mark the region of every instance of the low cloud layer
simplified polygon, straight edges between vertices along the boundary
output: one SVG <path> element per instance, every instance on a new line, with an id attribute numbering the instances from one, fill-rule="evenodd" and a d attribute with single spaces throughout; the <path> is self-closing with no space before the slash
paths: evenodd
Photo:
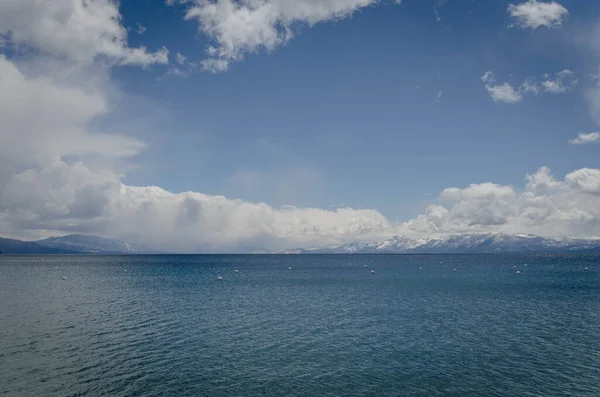
<path id="1" fill-rule="evenodd" d="M 89 169 L 81 163 L 69 164 L 58 160 L 42 170 L 30 169 L 14 175 L 1 191 L 0 209 L 2 225 L 5 230 L 52 230 L 68 232 L 91 232 L 111 235 L 149 244 L 164 249 L 186 252 L 212 252 L 283 248 L 292 246 L 342 242 L 349 240 L 370 240 L 388 236 L 393 230 L 392 226 L 378 211 L 368 210 L 340 209 L 333 211 L 318 209 L 289 207 L 275 208 L 263 203 L 253 203 L 194 192 L 172 193 L 158 187 L 139 187 L 123 185 L 121 176 L 105 170 L 95 171 Z"/>
<path id="2" fill-rule="evenodd" d="M 173 193 L 157 187 L 136 187 L 123 184 L 122 176 L 106 170 L 91 170 L 81 163 L 71 164 L 58 160 L 41 170 L 29 169 L 13 175 L 0 192 L 0 225 L 4 233 L 12 230 L 99 233 L 150 245 L 155 248 L 180 252 L 247 252 L 295 247 L 306 247 L 354 241 L 374 241 L 397 234 L 419 237 L 470 232 L 524 232 L 550 236 L 600 236 L 600 170 L 584 168 L 569 173 L 562 179 L 556 179 L 545 166 L 527 177 L 523 189 L 491 183 L 475 184 L 461 188 L 447 188 L 440 193 L 437 204 L 429 206 L 422 214 L 406 222 L 392 222 L 375 210 L 344 208 L 335 210 L 289 207 L 276 208 L 264 203 L 254 203 L 194 192 Z"/>

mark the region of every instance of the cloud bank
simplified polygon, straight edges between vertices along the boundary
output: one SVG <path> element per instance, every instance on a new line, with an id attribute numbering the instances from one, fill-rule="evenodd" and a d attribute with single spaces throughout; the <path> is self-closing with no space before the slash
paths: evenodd
<path id="1" fill-rule="evenodd" d="M 0 192 L 0 224 L 4 230 L 50 230 L 62 232 L 92 232 L 148 244 L 156 248 L 180 252 L 250 252 L 261 249 L 272 250 L 294 247 L 306 247 L 354 241 L 368 242 L 399 234 L 416 237 L 435 236 L 453 233 L 503 231 L 511 233 L 524 232 L 548 236 L 600 236 L 600 170 L 584 168 L 572 172 L 557 180 L 545 166 L 528 176 L 522 189 L 486 182 L 461 188 L 455 187 L 444 189 L 438 197 L 439 203 L 430 206 L 421 214 L 406 222 L 392 222 L 376 210 L 344 208 L 334 210 L 290 207 L 275 208 L 265 203 L 256 203 L 193 192 L 173 193 L 154 186 L 139 187 L 124 185 L 122 176 L 106 170 L 92 170 L 80 162 L 71 164 L 58 160 L 41 170 L 29 169 L 13 175 Z"/>

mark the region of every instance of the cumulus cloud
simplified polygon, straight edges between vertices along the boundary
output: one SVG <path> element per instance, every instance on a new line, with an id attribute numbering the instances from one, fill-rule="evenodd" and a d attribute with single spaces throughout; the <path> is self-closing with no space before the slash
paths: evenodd
<path id="1" fill-rule="evenodd" d="M 507 10 L 513 21 L 512 26 L 523 28 L 529 28 L 536 29 L 541 26 L 549 28 L 560 28 L 568 15 L 568 10 L 563 6 L 557 2 L 553 1 L 549 2 L 545 2 L 533 0 L 530 0 L 517 5 L 509 4 Z"/>
<path id="2" fill-rule="evenodd" d="M 81 157 L 98 156 L 105 162 L 134 155 L 144 148 L 143 142 L 125 135 L 89 130 L 89 122 L 109 112 L 106 94 L 94 87 L 92 75 L 85 83 L 56 79 L 51 74 L 41 75 L 31 75 L 21 70 L 17 65 L 0 54 L 0 148 L 0 233 L 13 236 L 16 231 L 39 230 L 41 224 L 47 224 L 51 230 L 69 230 L 71 218 L 101 214 L 99 206 L 104 205 L 107 197 L 103 192 L 106 176 L 109 172 L 100 170 L 91 172 L 81 165 L 70 168 L 71 174 L 65 173 L 65 166 L 59 160 L 64 157 Z M 46 195 L 46 190 L 52 190 L 53 195 Z"/>
<path id="3" fill-rule="evenodd" d="M 439 197 L 446 205 L 435 204 L 431 206 L 422 214 L 404 224 L 407 230 L 427 234 L 461 233 L 468 232 L 489 232 L 530 233 L 547 236 L 558 236 L 565 235 L 585 237 L 600 235 L 600 170 L 587 168 L 576 170 L 566 175 L 563 180 L 556 179 L 547 167 L 542 167 L 536 173 L 526 176 L 526 186 L 519 192 L 513 187 L 490 183 L 474 184 L 464 188 L 446 188 Z"/>
<path id="4" fill-rule="evenodd" d="M 46 222 L 58 222 L 67 212 L 61 201 L 67 194 L 75 194 L 77 198 L 67 210 L 80 217 L 88 213 L 85 205 L 103 201 L 90 187 L 97 175 L 104 176 L 103 171 L 96 170 L 83 177 L 83 166 L 75 167 L 77 179 L 88 179 L 88 184 L 76 192 L 72 182 L 57 165 L 65 158 L 93 159 L 96 164 L 118 163 L 118 159 L 133 156 L 145 147 L 144 142 L 116 131 L 107 131 L 91 127 L 91 123 L 108 115 L 117 102 L 118 92 L 110 81 L 110 66 L 120 64 L 149 64 L 156 55 L 139 48 L 127 48 L 125 31 L 120 24 L 120 18 L 115 2 L 69 0 L 45 1 L 0 1 L 0 34 L 5 34 L 8 45 L 27 46 L 27 57 L 20 57 L 21 51 L 0 54 L 0 163 L 0 223 L 11 225 L 6 231 L 31 229 L 19 214 L 36 213 Z M 57 193 L 59 198 L 55 203 L 36 192 L 49 184 L 55 185 L 64 184 L 64 190 Z M 107 56 L 114 62 L 103 62 Z"/>
<path id="5" fill-rule="evenodd" d="M 567 92 L 575 86 L 578 82 L 572 71 L 566 69 L 556 73 L 553 77 L 546 74 L 541 78 L 527 78 L 520 86 L 515 86 L 507 82 L 497 85 L 495 77 L 492 71 L 486 72 L 481 78 L 491 98 L 496 102 L 501 102 L 513 104 L 522 101 L 524 94 L 530 94 L 537 95 L 541 92 L 557 94 Z"/>
<path id="6" fill-rule="evenodd" d="M 340 19 L 348 17 L 360 9 L 377 3 L 377 0 L 246 0 L 239 1 L 229 0 L 214 1 L 202 0 L 188 0 L 189 6 L 185 19 L 198 21 L 200 31 L 207 35 L 214 42 L 207 49 L 208 58 L 203 63 L 204 69 L 213 72 L 219 72 L 227 70 L 231 63 L 242 60 L 246 54 L 263 50 L 271 51 L 293 38 L 295 25 L 300 24 L 314 25 L 321 22 Z"/>
<path id="7" fill-rule="evenodd" d="M 113 195 L 119 192 L 120 186 L 120 176 L 106 170 L 91 171 L 80 162 L 70 165 L 58 159 L 42 168 L 32 168 L 14 174 L 0 190 L 0 212 L 4 223 L 10 224 L 11 228 L 20 230 L 27 229 L 74 230 L 85 231 L 98 225 L 93 223 L 104 215 Z"/>
<path id="8" fill-rule="evenodd" d="M 29 46 L 48 54 L 84 64 L 90 64 L 98 57 L 103 57 L 120 64 L 145 66 L 157 63 L 168 63 L 168 50 L 164 47 L 154 52 L 149 52 L 145 47 L 130 48 L 127 43 L 127 30 L 121 25 L 121 16 L 116 2 L 109 0 L 56 0 L 48 1 L 26 0 L 2 0 L 0 4 L 0 34 L 7 35 L 12 43 Z"/>

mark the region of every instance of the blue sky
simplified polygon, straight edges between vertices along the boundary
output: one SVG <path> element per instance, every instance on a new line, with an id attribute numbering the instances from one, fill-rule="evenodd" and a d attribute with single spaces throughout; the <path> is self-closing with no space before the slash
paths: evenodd
<path id="1" fill-rule="evenodd" d="M 205 1 L 123 0 L 119 3 L 95 0 L 93 6 L 57 0 L 54 9 L 27 1 L 4 6 L 0 29 L 6 66 L 15 68 L 25 83 L 51 82 L 67 96 L 78 90 L 104 103 L 82 121 L 71 113 L 55 128 L 77 134 L 68 137 L 40 126 L 40 134 L 61 149 L 52 150 L 24 141 L 23 152 L 36 153 L 29 159 L 7 165 L 18 173 L 32 165 L 43 181 L 45 168 L 72 167 L 79 161 L 91 175 L 110 175 L 111 193 L 97 192 L 102 207 L 88 211 L 99 216 L 81 219 L 68 208 L 59 211 L 40 199 L 34 208 L 0 208 L 5 234 L 23 237 L 82 231 L 153 241 L 160 239 L 112 223 L 129 219 L 114 208 L 129 208 L 131 198 L 118 185 L 146 190 L 137 192 L 158 207 L 150 187 L 159 187 L 181 205 L 173 219 L 190 213 L 182 202 L 204 200 L 185 192 L 253 204 L 264 203 L 275 212 L 283 206 L 331 211 L 341 207 L 356 210 L 338 226 L 320 220 L 332 214 L 320 212 L 292 224 L 310 224 L 320 238 L 282 237 L 277 226 L 260 224 L 260 233 L 247 238 L 225 230 L 227 243 L 213 244 L 212 237 L 182 245 L 182 251 L 206 247 L 269 246 L 367 239 L 406 232 L 431 234 L 468 231 L 565 232 L 573 235 L 600 236 L 600 214 L 578 204 L 590 202 L 600 166 L 597 141 L 592 134 L 584 144 L 568 144 L 577 134 L 597 131 L 599 103 L 595 77 L 600 63 L 599 3 L 594 1 L 561 1 L 406 0 L 402 1 L 336 0 L 293 2 L 287 0 Z M 542 178 L 551 175 L 554 196 L 540 192 L 526 175 Z M 66 15 L 79 15 L 79 25 L 44 24 L 35 19 L 55 21 Z M 5 128 L 11 140 L 24 128 L 18 122 Z M 3 188 L 10 201 L 30 202 L 7 188 Z M 79 186 L 52 190 L 47 196 L 60 197 Z M 369 232 L 346 232 L 357 219 Z M 445 211 L 443 225 L 429 217 L 438 210 Z M 16 173 L 19 191 L 40 190 L 21 186 L 26 177 Z M 29 27 L 33 22 L 56 29 L 52 33 Z M 534 210 L 536 221 L 514 222 Z M 207 70 L 206 61 L 220 62 L 221 70 Z M 90 136 L 119 142 L 86 143 Z M 459 198 L 444 190 L 455 187 L 463 190 Z M 552 201 L 547 209 L 539 210 L 541 199 Z M 23 99 L 23 109 L 31 107 L 32 99 Z M 508 198 L 501 193 L 504 186 L 512 190 Z M 472 191 L 491 188 L 475 198 Z M 487 217 L 491 207 L 502 215 Z M 562 209 L 564 199 L 576 204 Z M 568 187 L 586 185 L 575 193 Z M 335 236 L 320 231 L 331 227 Z M 533 210 L 528 193 L 535 195 Z M 540 212 L 549 214 L 539 223 Z"/>
<path id="2" fill-rule="evenodd" d="M 480 79 L 489 69 L 502 79 L 510 82 L 570 68 L 578 77 L 597 72 L 593 66 L 586 66 L 586 55 L 571 44 L 590 21 L 592 2 L 563 2 L 570 10 L 569 20 L 561 30 L 539 28 L 535 30 L 509 29 L 508 2 L 450 1 L 438 9 L 442 20 L 436 21 L 432 1 L 407 0 L 400 5 L 388 4 L 362 9 L 349 18 L 332 23 L 296 27 L 297 37 L 272 52 L 252 54 L 223 74 L 193 73 L 186 77 L 164 76 L 166 66 L 143 71 L 131 67 L 114 70 L 115 78 L 128 94 L 145 98 L 162 113 L 156 135 L 147 140 L 150 147 L 138 160 L 144 169 L 128 173 L 126 181 L 138 185 L 156 184 L 172 191 L 193 190 L 276 204 L 313 205 L 324 207 L 341 204 L 379 209 L 386 215 L 399 220 L 408 218 L 445 187 L 488 181 L 521 186 L 525 174 L 547 164 L 559 175 L 584 166 L 598 167 L 600 158 L 595 147 L 567 147 L 566 142 L 579 132 L 595 130 L 582 93 L 577 89 L 562 95 L 530 97 L 515 105 L 493 102 Z M 147 29 L 143 35 L 130 34 L 131 45 L 165 46 L 195 60 L 204 58 L 205 37 L 195 35 L 195 22 L 181 22 L 185 7 L 168 7 L 156 0 L 141 8 L 138 2 L 124 1 L 121 8 L 126 26 L 144 25 Z M 293 178 L 298 168 L 306 174 L 300 194 L 277 194 L 279 179 Z M 230 179 L 245 172 L 248 181 Z"/>

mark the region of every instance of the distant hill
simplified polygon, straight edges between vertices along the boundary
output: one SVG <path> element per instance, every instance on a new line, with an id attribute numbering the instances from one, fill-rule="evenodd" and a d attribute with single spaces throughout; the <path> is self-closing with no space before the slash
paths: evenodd
<path id="1" fill-rule="evenodd" d="M 58 237 L 53 237 L 37 241 L 36 243 L 46 247 L 74 251 L 82 253 L 109 253 L 132 254 L 145 253 L 150 250 L 135 246 L 120 240 L 92 235 L 74 234 Z"/>
<path id="2" fill-rule="evenodd" d="M 502 233 L 484 233 L 480 234 L 467 234 L 453 235 L 442 238 L 437 238 L 416 240 L 401 236 L 396 236 L 382 241 L 371 243 L 352 243 L 316 248 L 284 250 L 276 253 L 293 254 L 373 254 L 396 253 L 451 254 L 494 253 L 540 253 L 563 252 L 600 252 L 600 240 L 577 239 L 571 238 L 548 238 L 531 235 L 518 234 L 514 235 Z"/>
<path id="3" fill-rule="evenodd" d="M 92 235 L 75 234 L 58 237 L 53 237 L 33 242 L 28 242 L 12 239 L 0 238 L 0 251 L 4 254 L 144 254 L 161 253 L 141 246 L 131 244 L 120 240 Z"/>
<path id="4" fill-rule="evenodd" d="M 38 244 L 34 242 L 26 242 L 14 239 L 0 238 L 0 253 L 9 255 L 10 254 L 73 254 L 78 252 L 76 252 L 59 248 L 46 247 L 42 245 Z"/>

